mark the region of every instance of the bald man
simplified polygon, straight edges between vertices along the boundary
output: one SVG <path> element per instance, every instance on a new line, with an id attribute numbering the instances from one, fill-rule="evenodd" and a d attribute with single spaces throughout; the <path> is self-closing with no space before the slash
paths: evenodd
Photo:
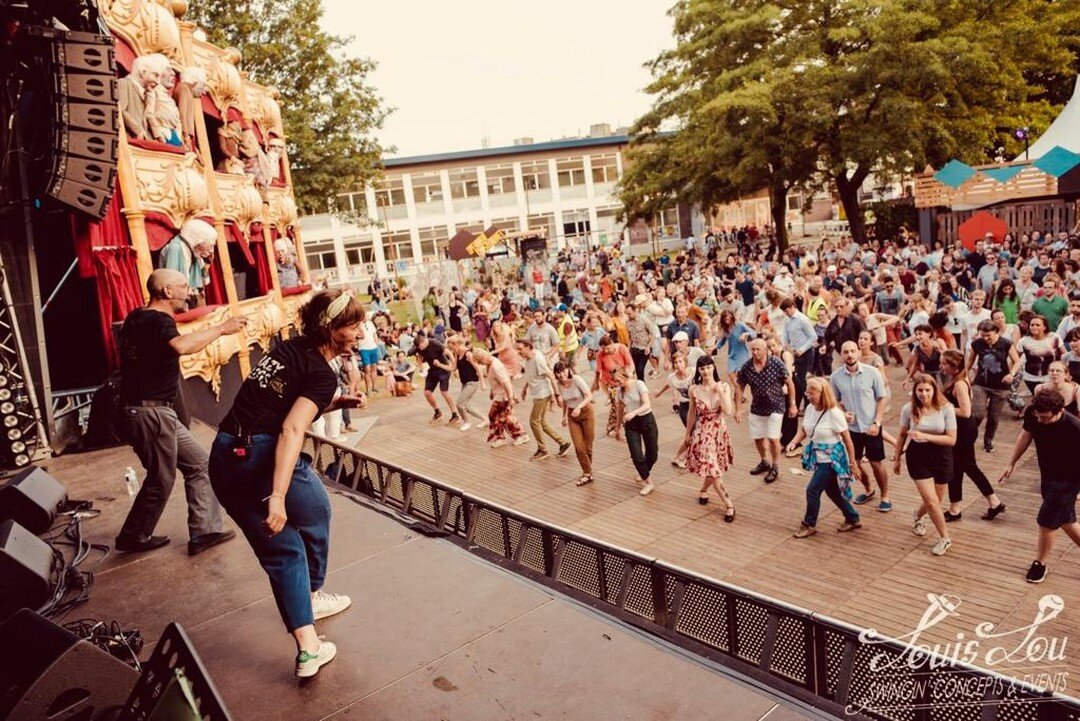
<path id="1" fill-rule="evenodd" d="M 116 551 L 141 553 L 169 544 L 167 536 L 154 536 L 153 532 L 171 493 L 178 467 L 183 474 L 188 507 L 189 555 L 195 555 L 234 536 L 234 531 L 222 531 L 221 509 L 210 487 L 208 476 L 208 455 L 178 418 L 174 407 L 179 387 L 179 357 L 200 351 L 220 336 L 239 332 L 248 323 L 245 317 L 231 318 L 220 324 L 192 333 L 180 335 L 173 314 L 187 310 L 191 289 L 185 276 L 176 270 L 158 269 L 149 276 L 146 287 L 150 297 L 148 305 L 131 312 L 124 321 L 120 340 L 122 428 L 146 471 L 146 478 L 115 541 Z"/>
<path id="2" fill-rule="evenodd" d="M 750 433 L 760 457 L 760 463 L 749 471 L 753 475 L 765 474 L 764 483 L 771 483 L 777 480 L 779 472 L 778 466 L 781 449 L 780 440 L 785 409 L 791 418 L 797 417 L 797 408 L 795 404 L 795 385 L 784 363 L 779 357 L 769 355 L 766 340 L 754 339 L 748 345 L 752 358 L 740 368 L 737 374 L 737 386 L 735 416 L 737 422 L 741 421 L 744 390 L 750 388 L 752 397 L 749 416 Z"/>

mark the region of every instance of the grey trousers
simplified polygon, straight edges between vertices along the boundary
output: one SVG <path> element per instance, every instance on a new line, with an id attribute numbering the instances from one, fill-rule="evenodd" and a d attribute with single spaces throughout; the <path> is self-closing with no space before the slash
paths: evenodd
<path id="1" fill-rule="evenodd" d="M 467 422 L 466 416 L 470 415 L 481 422 L 487 421 L 487 416 L 475 410 L 471 405 L 472 400 L 475 394 L 480 387 L 480 383 L 475 381 L 464 384 L 455 402 L 458 411 Z"/>
<path id="2" fill-rule="evenodd" d="M 154 407 L 128 406 L 124 408 L 125 431 L 129 442 L 146 471 L 146 477 L 117 538 L 137 541 L 144 540 L 152 534 L 171 494 L 178 470 L 183 474 L 188 508 L 188 522 L 189 536 L 193 539 L 203 534 L 220 532 L 222 528 L 221 508 L 209 482 L 208 471 L 209 456 L 180 421 L 172 407 Z"/>

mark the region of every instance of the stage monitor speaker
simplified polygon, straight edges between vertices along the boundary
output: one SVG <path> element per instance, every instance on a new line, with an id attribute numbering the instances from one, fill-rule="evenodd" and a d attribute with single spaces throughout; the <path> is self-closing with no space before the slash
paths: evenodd
<path id="1" fill-rule="evenodd" d="M 52 59 L 56 66 L 79 71 L 106 74 L 114 76 L 116 72 L 115 57 L 111 46 L 93 43 L 61 42 L 55 42 L 51 45 Z"/>
<path id="2" fill-rule="evenodd" d="M 56 98 L 74 99 L 99 103 L 118 103 L 116 78 L 110 75 L 102 74 L 88 74 L 68 73 L 62 68 L 56 68 L 55 83 Z"/>
<path id="3" fill-rule="evenodd" d="M 57 719 L 85 721 L 100 721 L 125 705 L 139 674 L 125 663 L 36 614 L 24 609 L 0 625 L 0 645 L 5 651 L 0 657 L 0 721 L 38 721 Z"/>
<path id="4" fill-rule="evenodd" d="M 42 534 L 49 530 L 61 506 L 68 499 L 65 487 L 44 470 L 35 466 L 23 470 L 12 476 L 0 486 L 0 519 L 12 519 L 35 534 Z"/>
<path id="5" fill-rule="evenodd" d="M 75 157 L 62 156 L 57 159 L 57 164 L 54 168 L 53 175 L 57 182 L 64 179 L 100 189 L 108 196 L 113 190 L 117 169 L 116 164 L 83 159 Z"/>
<path id="6" fill-rule="evenodd" d="M 106 189 L 89 185 L 63 177 L 53 178 L 48 188 L 49 196 L 70 207 L 100 219 L 105 216 L 112 194 L 111 188 Z"/>
<path id="7" fill-rule="evenodd" d="M 116 163 L 118 148 L 118 136 L 114 133 L 73 130 L 65 129 L 58 134 L 56 152 L 60 154 L 73 155 L 85 158 L 111 163 Z"/>
<path id="8" fill-rule="evenodd" d="M 119 116 L 118 107 L 113 104 L 105 104 L 70 102 L 61 97 L 57 102 L 55 108 L 55 121 L 58 126 L 67 126 L 71 128 L 116 134 L 119 128 Z"/>
<path id="9" fill-rule="evenodd" d="M 55 556 L 51 547 L 24 527 L 9 519 L 0 522 L 0 620 L 7 618 L 22 608 L 40 609 L 48 600 L 52 590 L 51 578 Z M 5 646 L 0 642 L 0 649 L 16 648 Z M 0 658 L 9 654 L 0 652 Z"/>

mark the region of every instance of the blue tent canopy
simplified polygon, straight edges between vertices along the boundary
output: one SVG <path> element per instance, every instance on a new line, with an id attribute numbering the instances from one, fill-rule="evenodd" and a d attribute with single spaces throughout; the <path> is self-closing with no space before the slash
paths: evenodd
<path id="1" fill-rule="evenodd" d="M 937 181 L 954 188 L 958 188 L 964 183 L 976 174 L 976 170 L 970 166 L 960 161 L 954 159 L 934 173 L 934 177 Z"/>
<path id="2" fill-rule="evenodd" d="M 1003 183 L 1007 182 L 1024 170 L 1025 166 L 1004 166 L 1006 167 L 984 169 L 978 172 L 980 172 L 998 182 Z"/>
<path id="3" fill-rule="evenodd" d="M 1060 177 L 1080 164 L 1080 154 L 1075 153 L 1060 146 L 1055 146 L 1034 162 L 1034 166 L 1046 173 L 1055 177 Z"/>

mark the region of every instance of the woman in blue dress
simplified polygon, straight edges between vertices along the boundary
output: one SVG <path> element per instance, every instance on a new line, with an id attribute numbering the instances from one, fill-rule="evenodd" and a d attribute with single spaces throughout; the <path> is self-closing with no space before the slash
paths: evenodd
<path id="1" fill-rule="evenodd" d="M 726 344 L 728 348 L 727 370 L 732 383 L 735 383 L 735 375 L 751 356 L 746 343 L 756 337 L 756 333 L 741 321 L 736 319 L 734 313 L 730 310 L 723 310 L 720 314 L 716 345 L 717 352 Z"/>

